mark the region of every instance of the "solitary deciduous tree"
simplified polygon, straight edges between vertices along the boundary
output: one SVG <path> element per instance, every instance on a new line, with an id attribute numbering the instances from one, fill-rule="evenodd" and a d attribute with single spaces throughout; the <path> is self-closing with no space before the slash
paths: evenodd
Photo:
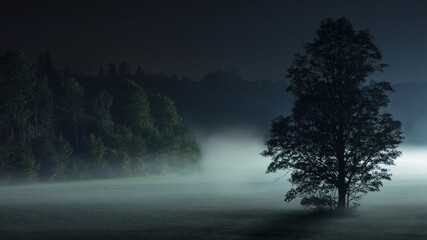
<path id="1" fill-rule="evenodd" d="M 296 55 L 293 64 L 288 70 L 290 81 L 289 91 L 295 96 L 294 105 L 291 115 L 287 117 L 280 116 L 273 121 L 271 128 L 271 137 L 266 144 L 268 148 L 261 154 L 273 158 L 266 173 L 289 169 L 291 175 L 289 180 L 294 187 L 286 193 L 285 201 L 301 198 L 301 205 L 310 206 L 344 209 L 369 191 L 379 191 L 382 181 L 391 179 L 391 175 L 386 167 L 394 164 L 394 160 L 401 154 L 396 149 L 403 139 L 400 122 L 393 120 L 391 115 L 381 110 L 390 102 L 385 92 L 393 90 L 389 82 L 366 81 L 366 77 L 377 71 L 381 71 L 386 65 L 381 63 L 382 56 L 380 51 L 371 41 L 372 37 L 368 31 L 354 31 L 349 20 L 342 18 L 335 20 L 327 19 L 322 22 L 314 42 L 305 45 L 305 55 Z"/>

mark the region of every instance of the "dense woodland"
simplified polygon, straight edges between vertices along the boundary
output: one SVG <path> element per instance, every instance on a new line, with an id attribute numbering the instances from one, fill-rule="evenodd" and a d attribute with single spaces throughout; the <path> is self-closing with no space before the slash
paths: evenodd
<path id="1" fill-rule="evenodd" d="M 125 62 L 103 66 L 94 74 L 84 74 L 74 71 L 56 68 L 49 53 L 41 53 L 34 65 L 28 61 L 23 53 L 15 51 L 5 52 L 0 61 L 0 111 L 2 115 L 0 122 L 0 178 L 3 183 L 36 180 L 43 181 L 119 177 L 149 174 L 181 169 L 196 165 L 200 157 L 199 148 L 189 127 L 198 130 L 214 130 L 224 126 L 246 126 L 257 129 L 266 134 L 272 119 L 279 114 L 289 114 L 293 103 L 292 96 L 285 91 L 288 85 L 286 81 L 248 81 L 242 78 L 235 68 L 227 71 L 216 71 L 207 75 L 199 81 L 175 75 L 155 74 L 146 73 L 139 67 L 134 69 Z M 388 110 L 403 122 L 403 127 L 407 143 L 425 143 L 425 128 L 415 128 L 427 118 L 427 111 L 424 105 L 417 103 L 426 101 L 426 97 L 423 93 L 427 88 L 427 84 L 395 84 L 395 94 L 390 94 L 391 102 Z"/>
<path id="2" fill-rule="evenodd" d="M 192 133 L 184 123 L 172 100 L 155 92 L 146 91 L 140 81 L 136 81 L 139 72 L 132 73 L 129 65 L 124 62 L 117 67 L 110 63 L 104 72 L 102 67 L 97 75 L 85 75 L 55 68 L 49 53 L 40 54 L 37 63 L 31 64 L 21 51 L 7 51 L 0 59 L 0 135 L 0 177 L 2 183 L 27 182 L 37 180 L 41 181 L 119 177 L 151 174 L 197 166 L 199 158 L 199 148 Z"/>

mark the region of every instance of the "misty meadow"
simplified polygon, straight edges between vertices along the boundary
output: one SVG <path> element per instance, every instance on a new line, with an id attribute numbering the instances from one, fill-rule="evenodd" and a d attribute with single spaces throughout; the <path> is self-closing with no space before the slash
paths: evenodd
<path id="1" fill-rule="evenodd" d="M 399 47 L 398 40 L 410 46 L 427 35 L 410 27 L 414 22 L 427 21 L 423 14 L 409 14 L 426 8 L 423 3 L 374 2 L 368 11 L 360 3 L 276 2 L 236 2 L 142 2 L 108 3 L 75 1 L 71 2 L 9 3 L 0 21 L 5 37 L 1 39 L 0 72 L 0 239 L 427 239 L 426 123 L 427 84 L 418 61 L 397 61 L 412 49 Z M 392 14 L 401 11 L 408 14 L 398 25 Z M 376 21 L 378 10 L 390 23 Z"/>

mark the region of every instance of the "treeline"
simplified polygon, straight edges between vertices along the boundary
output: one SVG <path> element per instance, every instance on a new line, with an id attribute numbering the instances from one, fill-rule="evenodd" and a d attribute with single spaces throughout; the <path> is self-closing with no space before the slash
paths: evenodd
<path id="1" fill-rule="evenodd" d="M 286 92 L 287 82 L 266 80 L 256 81 L 248 81 L 241 77 L 241 76 L 235 67 L 230 70 L 220 70 L 207 74 L 199 81 L 193 81 L 184 77 L 177 77 L 176 75 L 168 76 L 161 74 L 147 74 L 143 73 L 137 76 L 137 81 L 150 91 L 158 92 L 168 96 L 174 100 L 182 115 L 193 127 L 204 129 L 215 129 L 219 127 L 242 126 L 247 126 L 267 132 L 272 119 L 278 115 L 289 113 L 293 102 L 292 96 Z"/>
<path id="2" fill-rule="evenodd" d="M 289 115 L 294 101 L 292 95 L 285 91 L 289 84 L 285 81 L 272 81 L 268 80 L 254 81 L 248 81 L 241 77 L 236 69 L 216 71 L 208 74 L 199 81 L 193 81 L 187 78 L 174 75 L 168 76 L 161 74 L 147 74 L 139 70 L 136 81 L 142 84 L 149 91 L 161 93 L 173 99 L 181 114 L 192 127 L 203 129 L 217 129 L 222 127 L 247 126 L 267 134 L 271 124 L 271 120 L 280 115 Z M 405 144 L 416 144 L 421 145 L 427 143 L 427 130 L 424 126 L 427 119 L 427 108 L 425 102 L 427 102 L 427 81 L 417 83 L 403 83 L 393 85 L 394 92 L 388 93 L 391 101 L 386 109 L 402 122 L 405 138 Z"/>
<path id="3" fill-rule="evenodd" d="M 132 176 L 156 173 L 196 166 L 199 159 L 199 148 L 191 131 L 186 126 L 177 111 L 173 101 L 167 97 L 154 92 L 147 92 L 141 82 L 137 80 L 141 73 L 140 69 L 132 73 L 130 66 L 124 62 L 119 65 L 109 64 L 106 68 L 101 67 L 97 75 L 77 74 L 71 71 L 55 69 L 49 53 L 41 53 L 36 64 L 32 65 L 21 51 L 7 51 L 0 59 L 0 177 L 2 183 L 9 183 L 38 180 L 43 181 L 77 179 L 87 179 Z"/>

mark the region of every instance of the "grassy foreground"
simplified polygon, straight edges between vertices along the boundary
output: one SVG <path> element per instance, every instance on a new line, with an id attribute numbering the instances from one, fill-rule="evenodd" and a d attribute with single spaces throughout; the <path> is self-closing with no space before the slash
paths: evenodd
<path id="1" fill-rule="evenodd" d="M 361 208 L 351 216 L 341 217 L 328 214 L 321 214 L 301 208 L 296 203 L 286 204 L 282 201 L 284 190 L 283 184 L 268 182 L 248 182 L 220 183 L 196 177 L 174 177 L 142 178 L 19 186 L 0 188 L 0 239 L 231 239 L 413 239 L 427 239 L 427 185 L 414 185 L 386 186 L 382 192 L 368 195 Z"/>

